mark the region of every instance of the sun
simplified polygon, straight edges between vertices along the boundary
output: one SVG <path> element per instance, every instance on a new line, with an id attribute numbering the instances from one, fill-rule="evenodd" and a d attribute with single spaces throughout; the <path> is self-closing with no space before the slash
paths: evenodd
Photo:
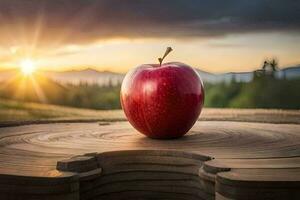
<path id="1" fill-rule="evenodd" d="M 20 62 L 20 66 L 21 70 L 24 75 L 31 75 L 35 72 L 36 68 L 35 64 L 32 60 L 28 59 L 25 59 Z"/>

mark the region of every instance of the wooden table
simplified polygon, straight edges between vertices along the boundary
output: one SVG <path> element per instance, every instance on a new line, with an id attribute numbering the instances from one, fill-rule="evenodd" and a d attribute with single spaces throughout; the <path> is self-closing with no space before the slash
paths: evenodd
<path id="1" fill-rule="evenodd" d="M 300 111 L 252 110 L 212 110 L 217 115 L 209 114 L 210 110 L 205 110 L 203 116 L 186 136 L 175 140 L 157 140 L 149 139 L 138 133 L 125 121 L 112 120 L 104 122 L 67 122 L 63 121 L 54 123 L 37 122 L 40 124 L 29 123 L 5 124 L 9 126 L 0 128 L 0 199 L 174 199 L 300 199 Z"/>

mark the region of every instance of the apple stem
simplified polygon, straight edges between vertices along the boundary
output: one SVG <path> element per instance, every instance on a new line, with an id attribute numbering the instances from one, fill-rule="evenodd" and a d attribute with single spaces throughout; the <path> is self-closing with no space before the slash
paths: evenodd
<path id="1" fill-rule="evenodd" d="M 167 47 L 167 48 L 162 58 L 158 58 L 158 60 L 160 64 L 160 67 L 164 59 L 173 49 L 171 47 Z"/>

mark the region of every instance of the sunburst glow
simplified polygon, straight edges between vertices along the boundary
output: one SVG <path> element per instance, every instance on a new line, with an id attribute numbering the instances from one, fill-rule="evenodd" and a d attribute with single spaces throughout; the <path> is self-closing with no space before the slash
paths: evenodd
<path id="1" fill-rule="evenodd" d="M 20 63 L 20 66 L 21 70 L 24 75 L 30 75 L 35 72 L 36 68 L 35 64 L 32 60 L 28 59 L 24 59 L 26 60 L 22 60 Z"/>

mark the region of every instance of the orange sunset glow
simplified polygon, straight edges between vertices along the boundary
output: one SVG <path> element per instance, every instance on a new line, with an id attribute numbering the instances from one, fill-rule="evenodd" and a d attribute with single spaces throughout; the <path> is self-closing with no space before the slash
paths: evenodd
<path id="1" fill-rule="evenodd" d="M 226 72 L 233 71 L 238 72 L 254 70 L 259 66 L 265 58 L 272 57 L 279 58 L 282 67 L 300 63 L 300 50 L 298 46 L 300 38 L 297 20 L 289 20 L 288 16 L 293 16 L 293 9 L 273 5 L 270 12 L 266 11 L 262 12 L 260 18 L 265 20 L 258 20 L 258 13 L 263 10 L 263 2 L 249 5 L 241 2 L 239 6 L 249 9 L 249 16 L 237 15 L 234 9 L 229 13 L 209 4 L 191 1 L 195 8 L 188 7 L 189 3 L 181 7 L 176 3 L 164 2 L 171 12 L 165 13 L 167 9 L 155 2 L 151 3 L 151 9 L 146 9 L 147 5 L 139 5 L 129 2 L 97 1 L 93 2 L 74 1 L 70 4 L 59 5 L 54 2 L 29 0 L 26 5 L 23 1 L 15 1 L 11 3 L 4 1 L 0 3 L 0 11 L 2 10 L 0 37 L 0 70 L 18 68 L 20 61 L 29 57 L 38 62 L 40 70 L 61 71 L 77 69 L 83 69 L 90 67 L 102 71 L 125 72 L 138 65 L 145 63 L 156 63 L 158 57 L 164 50 L 166 46 L 173 46 L 174 52 L 165 61 L 181 61 L 203 70 L 211 72 Z M 219 13 L 218 19 L 213 17 L 214 12 Z M 279 13 L 285 16 L 278 20 Z M 112 3 L 114 7 L 114 11 L 110 8 Z M 251 9 L 257 14 L 252 14 Z M 206 15 L 202 14 L 210 10 Z M 136 22 L 132 23 L 133 18 Z"/>
<path id="2" fill-rule="evenodd" d="M 87 66 L 92 66 L 96 69 L 101 70 L 106 70 L 118 72 L 126 72 L 131 68 L 143 63 L 153 63 L 157 62 L 157 58 L 163 51 L 166 46 L 172 46 L 175 50 L 165 61 L 179 60 L 206 71 L 215 72 L 238 71 L 248 71 L 257 68 L 265 57 L 279 57 L 282 65 L 290 65 L 300 62 L 299 58 L 300 52 L 298 45 L 300 42 L 300 37 L 291 35 L 284 35 L 272 33 L 269 34 L 260 34 L 238 35 L 229 36 L 222 38 L 199 39 L 195 38 L 189 39 L 151 39 L 147 38 L 135 39 L 108 39 L 95 43 L 75 45 L 68 45 L 62 44 L 57 48 L 46 47 L 42 50 L 37 46 L 30 52 L 39 62 L 40 68 L 46 70 L 56 70 L 61 71 L 73 69 L 83 69 Z M 6 60 L 1 62 L 2 68 L 15 68 L 18 62 L 20 52 L 29 52 L 28 45 L 19 45 L 14 52 L 3 52 L 6 56 Z"/>

